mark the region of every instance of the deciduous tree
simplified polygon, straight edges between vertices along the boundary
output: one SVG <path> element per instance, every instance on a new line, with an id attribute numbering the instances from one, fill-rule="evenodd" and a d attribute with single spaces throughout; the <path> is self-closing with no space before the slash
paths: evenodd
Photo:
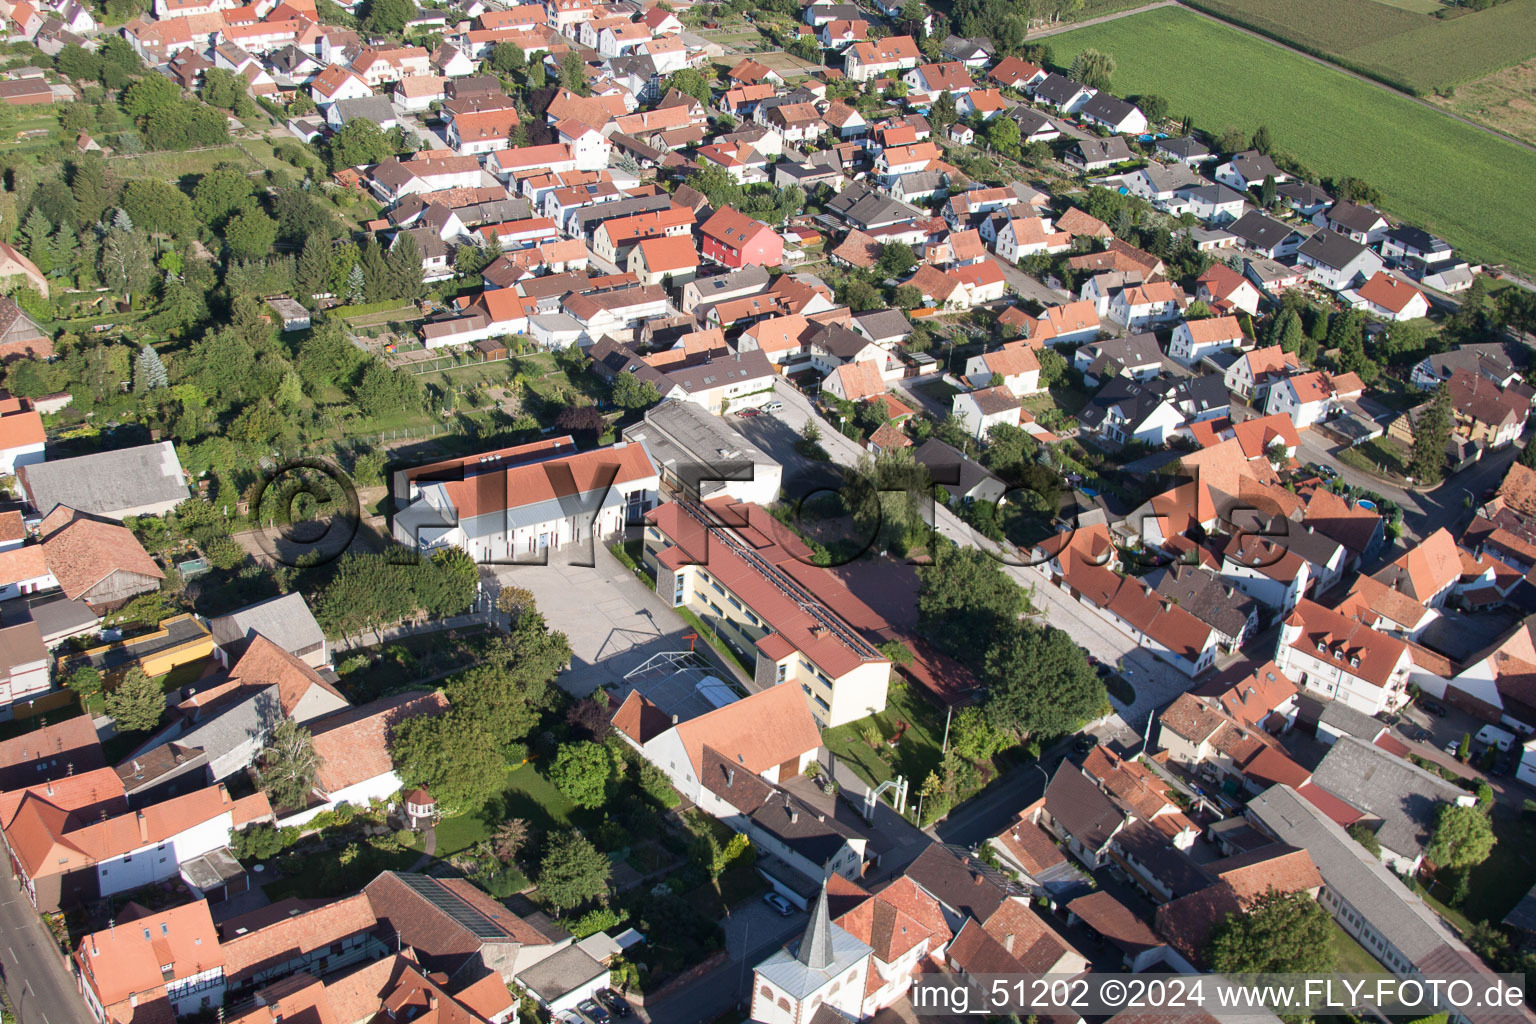
<path id="1" fill-rule="evenodd" d="M 323 761 L 314 748 L 310 731 L 291 719 L 283 719 L 273 730 L 267 746 L 263 751 L 259 775 L 261 787 L 275 807 L 298 808 L 304 806 L 314 785 Z"/>
<path id="2" fill-rule="evenodd" d="M 1424 857 L 1438 868 L 1457 870 L 1473 867 L 1486 860 L 1495 844 L 1496 839 L 1487 815 L 1477 807 L 1443 804 L 1434 831 L 1424 850 Z"/>
<path id="3" fill-rule="evenodd" d="M 604 744 L 588 741 L 562 744 L 548 772 L 550 779 L 562 793 L 580 807 L 597 808 L 606 803 L 617 768 L 615 755 Z"/>
<path id="4" fill-rule="evenodd" d="M 1231 914 L 1214 932 L 1207 956 L 1213 968 L 1223 974 L 1254 973 L 1320 973 L 1335 969 L 1331 921 L 1326 911 L 1305 892 L 1283 893 L 1271 890 L 1245 912 Z"/>

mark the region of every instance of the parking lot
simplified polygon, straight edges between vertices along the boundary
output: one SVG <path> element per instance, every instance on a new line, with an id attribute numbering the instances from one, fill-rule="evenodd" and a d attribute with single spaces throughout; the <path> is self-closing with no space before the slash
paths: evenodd
<path id="1" fill-rule="evenodd" d="M 567 550 L 550 552 L 548 565 L 503 565 L 490 567 L 497 585 L 529 588 L 551 628 L 565 633 L 573 650 L 571 667 L 556 680 L 572 696 L 585 696 L 598 686 L 627 691 L 624 676 L 660 653 L 689 651 L 690 642 L 683 637 L 693 630 L 671 607 L 663 603 L 646 582 L 631 574 L 605 547 L 576 545 Z M 694 641 L 721 679 L 745 681 L 734 667 L 728 667 L 705 643 Z M 573 564 L 590 555 L 595 566 Z"/>

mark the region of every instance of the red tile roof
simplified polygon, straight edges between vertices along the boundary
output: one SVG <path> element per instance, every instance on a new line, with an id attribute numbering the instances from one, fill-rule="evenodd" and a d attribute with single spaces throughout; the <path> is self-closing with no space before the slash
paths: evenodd
<path id="1" fill-rule="evenodd" d="M 389 745 L 391 731 L 403 721 L 421 715 L 441 714 L 448 709 L 448 701 L 442 694 L 414 691 L 385 698 L 312 722 L 313 745 L 322 762 L 317 778 L 317 787 L 326 793 L 333 794 L 349 786 L 383 775 L 393 769 Z"/>

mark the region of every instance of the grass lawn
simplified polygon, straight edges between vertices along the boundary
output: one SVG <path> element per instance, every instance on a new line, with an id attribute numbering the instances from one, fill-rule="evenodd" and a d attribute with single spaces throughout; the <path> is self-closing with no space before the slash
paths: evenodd
<path id="1" fill-rule="evenodd" d="M 1382 191 L 1386 209 L 1448 239 L 1473 262 L 1510 263 L 1536 270 L 1536 236 L 1530 231 L 1529 194 L 1532 159 L 1528 151 L 1410 101 L 1188 11 L 1164 8 L 1051 37 L 1056 62 L 1067 66 L 1081 49 L 1094 48 L 1113 54 L 1118 66 L 1113 84 L 1116 95 L 1157 94 L 1169 100 L 1169 108 L 1213 133 L 1233 125 L 1248 131 L 1267 124 L 1277 149 L 1292 153 L 1320 175 L 1361 177 Z M 1528 0 L 1509 0 L 1493 10 L 1518 7 Z"/>
<path id="2" fill-rule="evenodd" d="M 1336 457 L 1345 464 L 1369 473 L 1388 476 L 1402 477 L 1406 472 L 1411 453 L 1409 447 L 1396 439 L 1384 436 L 1372 440 L 1354 448 L 1341 450 Z"/>
<path id="3" fill-rule="evenodd" d="M 501 822 L 514 817 L 525 819 L 535 831 L 545 831 L 568 827 L 574 822 L 583 828 L 601 819 L 601 812 L 584 812 L 574 804 L 531 764 L 524 764 L 508 773 L 502 792 L 480 808 L 441 821 L 435 828 L 438 857 L 446 857 L 465 850 L 490 837 Z M 422 849 L 419 840 L 415 848 Z"/>
<path id="4" fill-rule="evenodd" d="M 823 744 L 869 784 L 874 785 L 899 774 L 907 778 L 914 791 L 940 763 L 946 720 L 946 713 L 910 687 L 892 686 L 886 709 L 878 714 L 825 731 L 823 735 Z M 898 732 L 898 723 L 906 723 L 908 727 L 899 745 L 894 748 L 882 743 L 883 757 L 876 754 L 862 736 L 862 731 L 872 725 L 878 730 L 882 740 L 888 740 Z"/>
<path id="5" fill-rule="evenodd" d="M 1336 970 L 1340 973 L 1371 974 L 1382 974 L 1387 973 L 1383 965 L 1367 950 L 1348 934 L 1335 922 L 1331 922 L 1336 958 Z"/>
<path id="6" fill-rule="evenodd" d="M 109 167 L 122 178 L 143 177 L 175 181 L 187 175 L 200 175 L 209 172 L 216 166 L 227 163 L 240 167 L 250 174 L 258 174 L 267 170 L 238 147 L 232 144 L 188 152 L 155 152 L 124 156 L 111 156 L 107 161 Z M 297 175 L 297 169 L 288 168 Z"/>

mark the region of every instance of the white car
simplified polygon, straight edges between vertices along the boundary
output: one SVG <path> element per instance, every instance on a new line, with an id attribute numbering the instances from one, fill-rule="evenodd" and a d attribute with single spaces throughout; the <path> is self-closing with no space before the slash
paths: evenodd
<path id="1" fill-rule="evenodd" d="M 770 413 L 774 413 L 782 411 L 784 407 L 782 402 L 774 400 L 767 403 L 762 406 L 763 411 Z"/>

